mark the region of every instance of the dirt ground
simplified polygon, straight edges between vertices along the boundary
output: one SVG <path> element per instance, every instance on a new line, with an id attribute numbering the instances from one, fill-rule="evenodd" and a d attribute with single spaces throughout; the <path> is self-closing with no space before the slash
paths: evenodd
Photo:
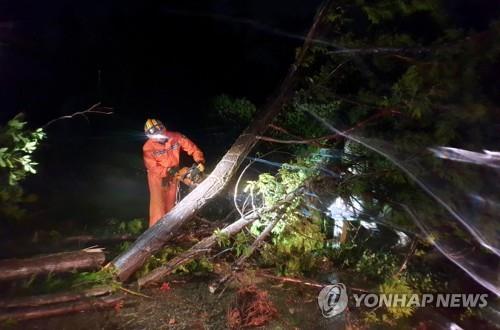
<path id="1" fill-rule="evenodd" d="M 228 310 L 235 301 L 236 295 L 236 286 L 230 285 L 221 295 L 209 293 L 208 286 L 214 278 L 208 277 L 184 277 L 171 278 L 168 284 L 168 288 L 155 288 L 143 290 L 143 294 L 153 297 L 150 299 L 127 295 L 126 304 L 121 308 L 117 308 L 107 311 L 84 312 L 76 314 L 19 323 L 10 327 L 14 329 L 58 329 L 62 330 L 99 329 L 228 329 L 226 315 Z M 270 298 L 279 312 L 274 320 L 259 329 L 344 329 L 344 321 L 340 319 L 326 319 L 322 317 L 316 302 L 318 292 L 316 288 L 296 286 L 260 280 L 256 284 L 259 289 L 267 290 Z"/>

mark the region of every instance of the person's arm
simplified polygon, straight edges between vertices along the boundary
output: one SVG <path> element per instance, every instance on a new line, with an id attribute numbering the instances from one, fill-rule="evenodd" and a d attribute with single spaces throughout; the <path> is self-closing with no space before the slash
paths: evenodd
<path id="1" fill-rule="evenodd" d="M 153 154 L 153 149 L 149 147 L 148 148 L 148 144 L 145 144 L 143 148 L 143 157 L 145 165 L 147 171 L 158 175 L 162 177 L 166 177 L 167 168 L 161 165 L 155 158 Z"/>
<path id="2" fill-rule="evenodd" d="M 204 164 L 205 160 L 203 152 L 190 140 L 188 138 L 181 134 L 178 140 L 181 147 L 187 154 L 193 158 L 196 163 L 200 164 Z"/>

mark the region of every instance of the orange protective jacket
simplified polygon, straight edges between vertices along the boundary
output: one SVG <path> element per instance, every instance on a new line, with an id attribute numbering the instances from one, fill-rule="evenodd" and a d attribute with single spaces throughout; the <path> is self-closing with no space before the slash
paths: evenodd
<path id="1" fill-rule="evenodd" d="M 193 158 L 196 163 L 204 163 L 205 161 L 203 153 L 193 142 L 183 135 L 176 132 L 166 131 L 162 132 L 168 139 L 164 144 L 149 138 L 143 147 L 143 156 L 148 175 L 148 181 L 150 193 L 150 216 L 149 223 L 151 227 L 155 223 L 175 205 L 178 183 L 173 180 L 164 180 L 169 176 L 169 170 L 179 166 L 180 152 L 181 149 Z"/>

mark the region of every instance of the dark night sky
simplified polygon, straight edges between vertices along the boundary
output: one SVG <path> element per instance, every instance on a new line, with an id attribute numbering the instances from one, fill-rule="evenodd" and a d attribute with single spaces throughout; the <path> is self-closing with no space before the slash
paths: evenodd
<path id="1" fill-rule="evenodd" d="M 182 122 L 187 111 L 202 111 L 213 96 L 223 92 L 237 96 L 245 96 L 257 103 L 262 103 L 277 86 L 293 59 L 294 48 L 301 44 L 300 40 L 289 38 L 273 33 L 273 28 L 300 35 L 306 33 L 320 1 L 209 0 L 205 1 L 122 1 L 104 2 L 93 0 L 82 2 L 54 1 L 42 2 L 22 1 L 3 1 L 0 6 L 0 98 L 2 102 L 2 122 L 9 116 L 20 111 L 26 112 L 29 119 L 42 123 L 58 115 L 80 110 L 100 99 L 107 105 L 114 106 L 117 112 L 142 119 L 149 115 L 177 116 Z M 101 78 L 100 87 L 98 82 L 99 72 Z"/>

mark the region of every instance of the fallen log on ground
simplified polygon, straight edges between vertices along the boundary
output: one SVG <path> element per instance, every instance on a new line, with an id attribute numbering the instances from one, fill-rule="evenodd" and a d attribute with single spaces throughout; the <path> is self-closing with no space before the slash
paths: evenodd
<path id="1" fill-rule="evenodd" d="M 102 286 L 93 288 L 80 292 L 67 292 L 24 297 L 4 299 L 0 300 L 0 308 L 8 308 L 31 307 L 35 307 L 45 305 L 74 301 L 92 297 L 102 296 L 111 293 L 113 290 L 113 288 L 109 286 Z"/>
<path id="2" fill-rule="evenodd" d="M 193 247 L 170 260 L 166 265 L 157 268 L 140 278 L 139 278 L 138 283 L 139 287 L 142 287 L 160 282 L 164 277 L 168 275 L 180 266 L 185 264 L 202 254 L 209 253 L 216 244 L 217 242 L 217 236 L 214 234 L 202 240 L 193 246 Z M 277 203 L 271 207 L 258 211 L 257 210 L 243 217 L 227 226 L 221 230 L 221 234 L 230 237 L 238 233 L 244 228 L 258 219 L 262 213 L 272 211 L 293 200 L 296 196 L 302 192 L 302 188 L 298 188 L 286 196 L 282 201 Z"/>
<path id="3" fill-rule="evenodd" d="M 114 259 L 110 265 L 114 266 L 118 278 L 123 281 L 127 280 L 135 271 L 139 269 L 150 256 L 161 249 L 167 241 L 171 239 L 182 224 L 188 220 L 222 190 L 229 181 L 245 158 L 258 141 L 257 137 L 263 133 L 279 113 L 283 106 L 293 94 L 293 88 L 296 82 L 295 75 L 307 54 L 309 47 L 326 11 L 325 5 L 318 13 L 306 38 L 303 46 L 297 58 L 296 63 L 292 65 L 276 96 L 254 120 L 237 139 L 209 176 L 173 208 L 169 213 L 165 215 L 152 227 L 145 231 L 129 249 Z"/>
<path id="4" fill-rule="evenodd" d="M 71 272 L 77 270 L 88 270 L 99 269 L 105 261 L 105 256 L 102 249 L 88 249 L 84 250 L 52 254 L 23 259 L 12 259 L 0 260 L 0 281 L 6 281 L 24 278 L 42 274 Z"/>
<path id="5" fill-rule="evenodd" d="M 87 299 L 74 302 L 52 305 L 45 305 L 41 307 L 35 307 L 10 311 L 4 312 L 0 312 L 0 322 L 11 320 L 22 321 L 40 318 L 56 316 L 86 311 L 103 310 L 101 309 L 113 308 L 122 304 L 124 297 L 123 295 L 106 296 L 108 297 Z"/>

